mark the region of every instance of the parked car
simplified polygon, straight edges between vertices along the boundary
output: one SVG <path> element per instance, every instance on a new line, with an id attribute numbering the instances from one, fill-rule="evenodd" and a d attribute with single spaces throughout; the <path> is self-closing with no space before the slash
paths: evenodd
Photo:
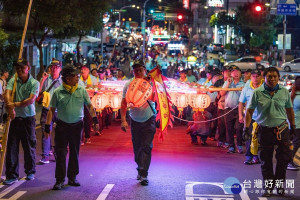
<path id="1" fill-rule="evenodd" d="M 224 50 L 224 46 L 221 44 L 211 43 L 208 47 L 207 45 L 207 50 L 210 52 L 216 51 L 219 52 L 223 52 Z"/>
<path id="2" fill-rule="evenodd" d="M 244 57 L 240 58 L 235 61 L 225 63 L 224 67 L 225 66 L 236 66 L 240 68 L 242 72 L 243 71 L 246 71 L 248 69 L 262 69 L 267 68 L 269 67 L 269 63 L 270 62 L 261 60 L 262 61 L 257 60 L 255 57 L 251 56 L 247 57 Z"/>
<path id="3" fill-rule="evenodd" d="M 285 69 L 283 70 L 287 72 L 294 71 L 299 71 L 300 69 L 300 58 L 298 58 L 293 60 L 292 60 L 288 62 L 283 63 L 281 66 L 282 69 Z"/>
<path id="4" fill-rule="evenodd" d="M 293 74 L 286 74 L 280 78 L 279 83 L 279 84 L 283 86 L 290 91 L 291 91 L 293 85 L 295 81 L 295 79 L 297 76 Z"/>

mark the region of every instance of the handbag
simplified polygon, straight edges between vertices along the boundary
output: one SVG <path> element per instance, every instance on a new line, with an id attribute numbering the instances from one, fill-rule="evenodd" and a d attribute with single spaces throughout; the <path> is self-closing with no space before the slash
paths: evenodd
<path id="1" fill-rule="evenodd" d="M 37 98 L 36 97 L 36 102 L 40 105 L 44 104 L 43 103 L 44 96 L 44 92 L 48 92 L 47 93 L 51 90 L 54 85 L 58 80 L 57 78 L 56 81 L 55 79 L 47 90 L 40 93 L 39 94 Z"/>

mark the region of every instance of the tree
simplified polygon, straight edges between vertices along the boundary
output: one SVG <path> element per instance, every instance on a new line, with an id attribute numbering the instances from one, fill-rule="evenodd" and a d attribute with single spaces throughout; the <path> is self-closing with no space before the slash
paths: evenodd
<path id="1" fill-rule="evenodd" d="M 108 1 L 90 0 L 72 0 L 69 6 L 75 8 L 81 8 L 79 9 L 73 9 L 70 15 L 68 25 L 58 34 L 68 37 L 79 36 L 79 38 L 76 46 L 77 52 L 77 62 L 80 62 L 81 57 L 80 56 L 80 44 L 83 36 L 88 35 L 91 31 L 98 32 L 102 31 L 103 25 L 103 14 L 109 10 Z"/>
<path id="2" fill-rule="evenodd" d="M 49 34 L 61 31 L 66 26 L 69 21 L 70 17 L 71 8 L 69 5 L 70 2 L 66 0 L 46 0 L 48 1 L 40 0 L 34 0 L 32 6 L 30 14 L 29 28 L 27 32 L 31 34 L 32 40 L 39 50 L 39 57 L 40 71 L 38 77 L 41 76 L 44 71 L 43 56 L 43 43 Z M 13 0 L 15 1 L 7 0 L 0 0 L 0 3 L 2 3 L 4 12 L 9 16 L 18 17 L 20 20 L 24 18 L 23 16 L 26 15 L 29 1 L 27 0 Z"/>
<path id="3" fill-rule="evenodd" d="M 7 39 L 8 38 L 8 34 L 6 34 L 2 28 L 0 28 L 0 45 L 3 45 L 4 43 Z M 0 27 L 1 27 L 2 21 L 0 18 Z"/>
<path id="4" fill-rule="evenodd" d="M 246 45 L 252 45 L 258 47 L 266 47 L 272 44 L 275 39 L 276 30 L 275 26 L 282 21 L 280 16 L 271 16 L 269 12 L 266 8 L 262 8 L 263 10 L 259 12 L 255 11 L 254 8 L 256 5 L 256 3 L 249 3 L 249 2 L 241 6 L 236 9 L 236 15 L 235 15 L 237 22 L 237 33 L 241 35 L 245 40 Z"/>

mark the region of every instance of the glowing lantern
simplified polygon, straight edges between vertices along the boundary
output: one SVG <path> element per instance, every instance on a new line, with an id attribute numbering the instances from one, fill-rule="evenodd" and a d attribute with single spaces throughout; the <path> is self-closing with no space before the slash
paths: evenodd
<path id="1" fill-rule="evenodd" d="M 97 112 L 101 112 L 108 104 L 109 106 L 109 96 L 108 96 L 104 94 L 97 94 L 93 96 L 91 102 L 92 100 L 92 104 L 94 108 L 95 108 Z"/>
<path id="2" fill-rule="evenodd" d="M 110 96 L 110 106 L 113 110 L 114 111 L 119 111 L 117 110 L 121 108 L 122 95 L 121 93 L 112 93 Z"/>
<path id="3" fill-rule="evenodd" d="M 186 94 L 182 93 L 170 93 L 171 100 L 172 102 L 177 108 L 179 112 L 179 116 L 182 116 L 183 107 L 184 108 L 188 106 L 188 96 Z"/>
<path id="4" fill-rule="evenodd" d="M 152 87 L 149 82 L 145 80 L 140 78 L 135 78 L 130 84 L 127 91 L 126 96 L 126 100 L 129 105 L 135 107 L 140 107 L 149 99 L 152 94 Z"/>
<path id="5" fill-rule="evenodd" d="M 209 96 L 206 94 L 192 94 L 194 95 L 190 95 L 190 101 L 189 105 L 194 109 L 192 110 L 198 111 L 202 111 L 209 106 L 211 101 Z"/>

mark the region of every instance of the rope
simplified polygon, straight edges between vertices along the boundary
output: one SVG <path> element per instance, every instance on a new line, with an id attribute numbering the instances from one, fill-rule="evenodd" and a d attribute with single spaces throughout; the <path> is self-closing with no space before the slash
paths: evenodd
<path id="1" fill-rule="evenodd" d="M 173 117 L 182 121 L 187 122 L 199 123 L 203 123 L 210 122 L 216 120 L 225 116 L 231 112 L 239 106 L 237 104 L 237 106 L 233 108 L 226 113 L 220 116 L 209 120 L 203 121 L 193 121 L 185 120 L 181 118 L 177 117 L 173 115 Z"/>

